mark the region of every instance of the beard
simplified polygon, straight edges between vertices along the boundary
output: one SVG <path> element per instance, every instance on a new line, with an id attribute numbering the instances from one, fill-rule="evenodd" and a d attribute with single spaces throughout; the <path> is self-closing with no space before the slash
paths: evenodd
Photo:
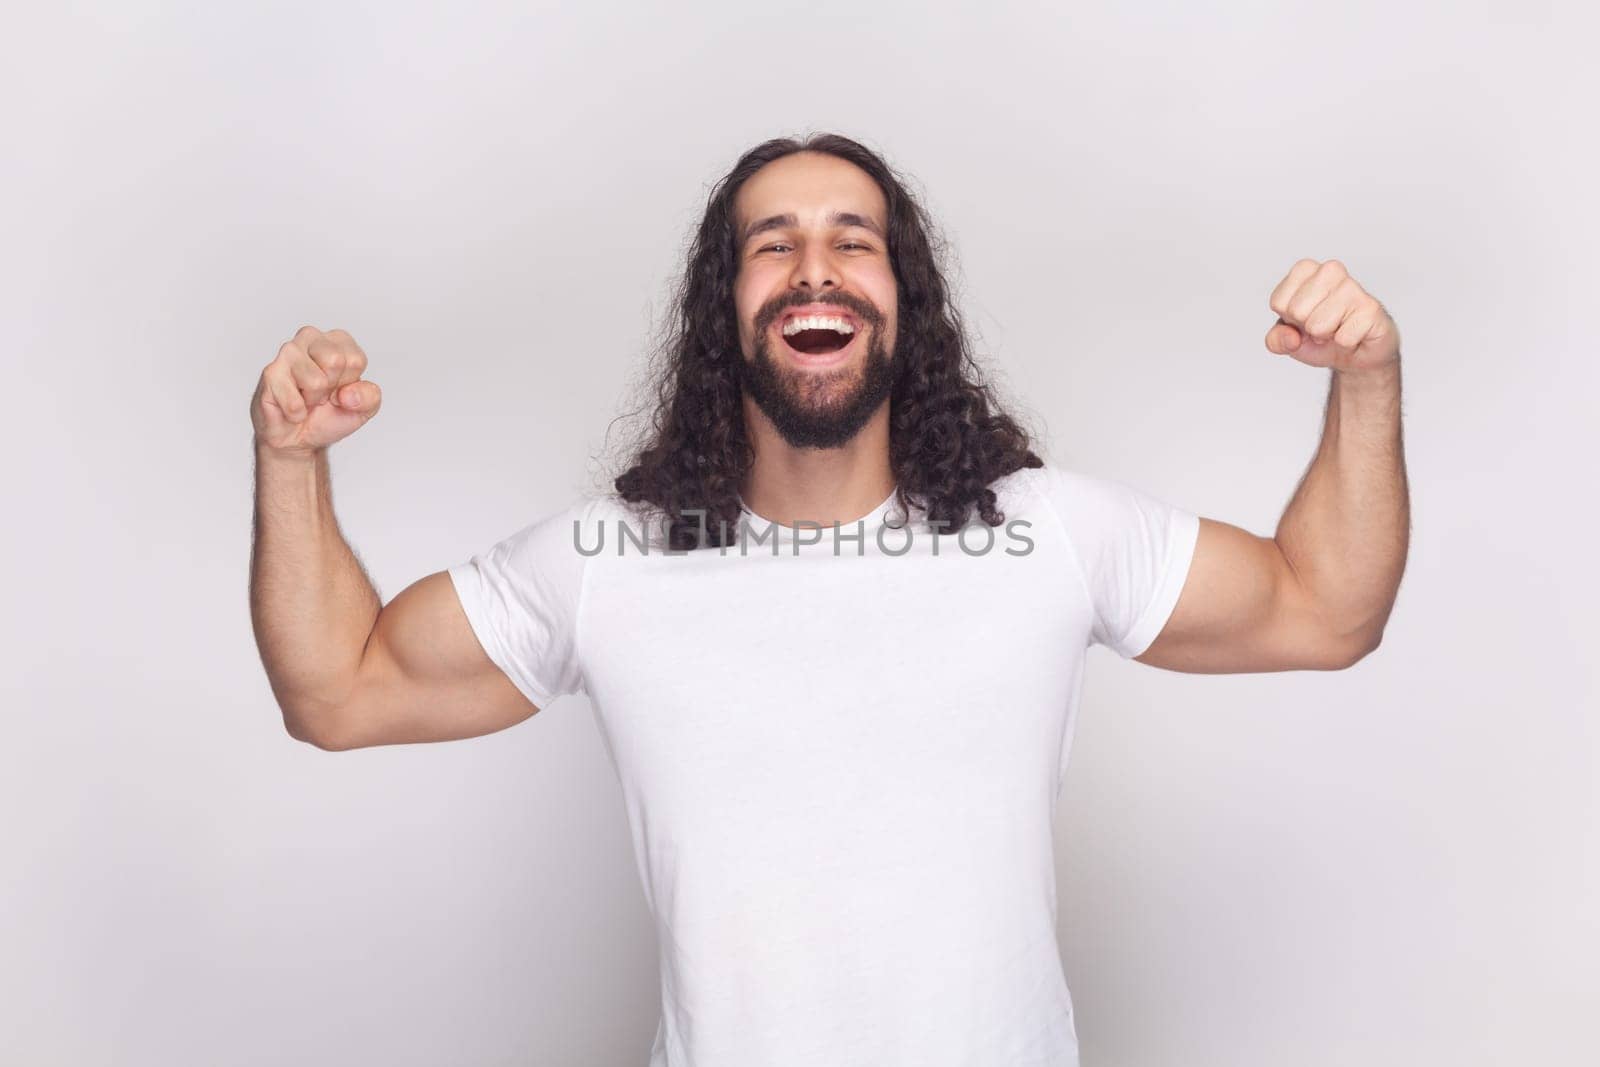
<path id="1" fill-rule="evenodd" d="M 762 329 L 756 335 L 752 360 L 740 360 L 740 379 L 742 387 L 790 447 L 816 449 L 838 448 L 855 436 L 891 394 L 893 382 L 891 355 L 883 347 L 880 316 L 874 316 L 861 367 L 843 366 L 822 372 L 803 370 L 781 365 L 772 356 L 768 330 Z"/>

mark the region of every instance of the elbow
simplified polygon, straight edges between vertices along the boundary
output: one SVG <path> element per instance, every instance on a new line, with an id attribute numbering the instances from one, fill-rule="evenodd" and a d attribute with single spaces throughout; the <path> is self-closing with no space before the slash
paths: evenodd
<path id="1" fill-rule="evenodd" d="M 334 717 L 331 713 L 323 712 L 311 715 L 300 714 L 285 709 L 283 719 L 286 732 L 293 739 L 321 750 L 330 752 L 345 751 L 355 747 L 343 733 L 332 728 Z"/>
<path id="2" fill-rule="evenodd" d="M 1353 636 L 1347 636 L 1329 642 L 1330 655 L 1320 667 L 1325 670 L 1344 670 L 1354 666 L 1378 648 L 1381 643 L 1382 628 Z"/>
<path id="3" fill-rule="evenodd" d="M 1314 642 L 1316 650 L 1312 669 L 1331 671 L 1349 669 L 1375 651 L 1380 645 L 1390 611 L 1386 608 L 1380 612 L 1372 612 L 1355 615 L 1324 610 L 1316 611 L 1306 622 L 1304 633 L 1314 636 L 1309 643 Z"/>
<path id="4" fill-rule="evenodd" d="M 328 752 L 348 751 L 356 746 L 322 735 L 298 735 L 291 733 L 292 737 L 317 749 Z"/>

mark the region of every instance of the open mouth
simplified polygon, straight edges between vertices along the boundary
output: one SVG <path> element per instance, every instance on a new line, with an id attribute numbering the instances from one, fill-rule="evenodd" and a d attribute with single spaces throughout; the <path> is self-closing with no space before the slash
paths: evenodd
<path id="1" fill-rule="evenodd" d="M 853 318 L 840 314 L 799 314 L 787 318 L 780 323 L 778 329 L 781 337 L 792 353 L 805 358 L 807 362 L 832 362 L 831 357 L 841 357 L 857 336 L 857 325 Z"/>
<path id="2" fill-rule="evenodd" d="M 804 354 L 813 355 L 832 353 L 841 350 L 853 339 L 853 334 L 840 333 L 830 329 L 805 329 L 784 337 L 785 341 L 795 350 Z"/>

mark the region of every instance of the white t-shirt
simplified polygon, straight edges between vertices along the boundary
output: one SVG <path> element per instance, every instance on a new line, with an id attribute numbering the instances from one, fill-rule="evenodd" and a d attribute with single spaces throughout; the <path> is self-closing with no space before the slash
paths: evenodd
<path id="1" fill-rule="evenodd" d="M 1074 1013 L 1057 946 L 1052 825 L 1074 727 L 1086 650 L 1095 643 L 1132 658 L 1152 643 L 1175 607 L 1196 543 L 1199 517 L 1122 483 L 1046 464 L 992 482 L 1006 522 L 935 535 L 917 511 L 907 526 L 892 496 L 859 522 L 812 530 L 776 525 L 746 511 L 739 545 L 665 554 L 658 524 L 612 495 L 588 495 L 448 569 L 469 621 L 489 656 L 539 708 L 565 693 L 586 692 L 622 788 L 644 894 L 658 928 L 662 1012 L 649 1067 L 1076 1067 Z"/>

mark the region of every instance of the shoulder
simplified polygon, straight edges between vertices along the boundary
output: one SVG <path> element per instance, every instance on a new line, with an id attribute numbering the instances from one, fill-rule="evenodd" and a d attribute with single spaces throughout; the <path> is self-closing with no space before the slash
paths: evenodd
<path id="1" fill-rule="evenodd" d="M 996 493 L 996 507 L 1009 518 L 1026 516 L 1033 518 L 1043 515 L 1069 527 L 1083 520 L 1081 516 L 1086 510 L 1092 513 L 1098 505 L 1103 506 L 1107 497 L 1116 495 L 1120 483 L 1081 472 L 1045 456 L 1043 466 L 1019 468 L 991 482 L 989 487 Z"/>
<path id="2" fill-rule="evenodd" d="M 1199 521 L 1191 511 L 1124 479 L 1089 472 L 1046 458 L 1043 467 L 1022 469 L 996 482 L 997 504 L 1010 515 L 1042 516 L 1061 530 L 1083 564 L 1093 567 L 1099 558 L 1124 550 L 1129 545 L 1143 545 L 1167 539 L 1171 533 L 1191 536 Z"/>
<path id="3" fill-rule="evenodd" d="M 471 562 L 486 573 L 492 573 L 512 582 L 535 582 L 548 587 L 576 587 L 594 551 L 584 551 L 585 545 L 593 545 L 600 529 L 614 522 L 633 521 L 627 505 L 612 495 L 592 491 L 574 494 L 558 504 L 535 510 L 518 527 L 472 557 Z"/>
<path id="4" fill-rule="evenodd" d="M 557 531 L 571 536 L 590 532 L 614 523 L 625 523 L 641 527 L 655 520 L 655 515 L 648 507 L 627 503 L 614 491 L 588 491 L 571 497 L 559 505 L 546 509 L 524 526 L 523 530 L 540 534 L 551 539 Z"/>
<path id="5" fill-rule="evenodd" d="M 1132 483 L 1118 478 L 1092 473 L 1057 462 L 1047 461 L 1044 466 L 1030 470 L 1024 482 L 1033 493 L 1069 527 L 1079 529 L 1116 522 L 1132 510 L 1146 509 L 1161 502 Z"/>
<path id="6" fill-rule="evenodd" d="M 1044 488 L 1046 481 L 1046 467 L 1021 467 L 994 479 L 986 487 L 995 493 L 995 507 L 1006 519 L 1021 518 L 1038 510 L 1044 503 Z"/>

